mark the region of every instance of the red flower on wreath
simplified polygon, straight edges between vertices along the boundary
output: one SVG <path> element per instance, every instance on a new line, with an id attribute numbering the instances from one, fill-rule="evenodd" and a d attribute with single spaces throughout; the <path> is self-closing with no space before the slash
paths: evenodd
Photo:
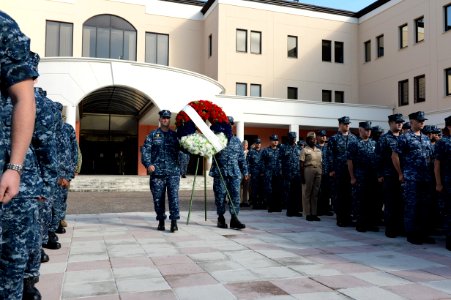
<path id="1" fill-rule="evenodd" d="M 222 122 L 227 124 L 229 123 L 228 119 L 226 115 L 220 107 L 210 101 L 206 100 L 200 100 L 196 101 L 189 102 L 189 104 L 198 114 L 204 121 L 209 121 L 212 125 L 218 122 Z M 189 117 L 184 111 L 180 111 L 176 117 L 176 124 L 177 128 L 182 126 L 186 123 L 190 121 Z"/>

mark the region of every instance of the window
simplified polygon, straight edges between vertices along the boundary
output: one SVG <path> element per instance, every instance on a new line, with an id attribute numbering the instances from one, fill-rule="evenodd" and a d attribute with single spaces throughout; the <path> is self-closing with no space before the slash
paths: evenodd
<path id="1" fill-rule="evenodd" d="M 296 87 L 288 87 L 287 90 L 287 99 L 298 99 L 298 88 Z"/>
<path id="2" fill-rule="evenodd" d="M 414 102 L 416 103 L 425 101 L 425 95 L 426 97 L 425 90 L 425 75 L 419 75 L 421 76 L 416 76 L 414 79 Z"/>
<path id="3" fill-rule="evenodd" d="M 338 103 L 344 103 L 344 91 L 335 91 L 335 102 Z"/>
<path id="4" fill-rule="evenodd" d="M 343 42 L 339 42 L 335 41 L 334 43 L 335 51 L 335 62 L 338 63 L 343 63 L 344 61 L 344 44 Z"/>
<path id="5" fill-rule="evenodd" d="M 251 31 L 250 36 L 250 52 L 254 54 L 261 54 L 262 52 L 261 48 L 262 44 L 261 41 L 262 33 L 257 31 Z"/>
<path id="6" fill-rule="evenodd" d="M 53 21 L 46 21 L 46 29 L 45 52 L 45 56 L 49 57 L 54 56 L 73 56 L 73 24 Z"/>
<path id="7" fill-rule="evenodd" d="M 237 29 L 236 32 L 236 51 L 239 52 L 247 52 L 247 30 L 239 29 Z"/>
<path id="8" fill-rule="evenodd" d="M 377 42 L 377 57 L 383 57 L 384 55 L 384 35 L 381 35 L 376 38 Z"/>
<path id="9" fill-rule="evenodd" d="M 451 95 L 451 68 L 449 68 L 445 70 L 446 84 L 446 96 L 447 96 Z"/>
<path id="10" fill-rule="evenodd" d="M 331 55 L 332 57 L 331 48 L 332 42 L 329 40 L 322 40 L 322 61 L 331 62 L 332 60 Z"/>
<path id="11" fill-rule="evenodd" d="M 401 48 L 406 48 L 408 45 L 408 26 L 409 25 L 405 24 L 399 27 L 400 49 Z"/>
<path id="12" fill-rule="evenodd" d="M 298 56 L 298 40 L 297 36 L 288 36 L 287 41 L 287 49 L 288 57 L 293 58 L 297 58 Z"/>
<path id="13" fill-rule="evenodd" d="M 424 17 L 421 17 L 417 19 L 416 18 L 415 23 L 416 32 L 415 35 L 415 42 L 418 43 L 424 41 Z"/>
<path id="14" fill-rule="evenodd" d="M 365 62 L 367 62 L 371 61 L 371 41 L 369 40 L 364 43 L 364 48 L 365 54 L 364 52 L 365 58 Z"/>
<path id="15" fill-rule="evenodd" d="M 261 94 L 262 89 L 261 84 L 250 84 L 250 96 L 255 97 L 261 97 L 262 93 Z"/>
<path id="16" fill-rule="evenodd" d="M 152 33 L 146 32 L 146 48 L 145 60 L 146 62 L 168 66 L 169 50 L 169 35 L 165 34 L 156 33 Z"/>
<path id="17" fill-rule="evenodd" d="M 330 90 L 322 90 L 322 102 L 332 102 L 332 91 Z"/>
<path id="18" fill-rule="evenodd" d="M 451 4 L 448 5 L 444 7 L 445 23 L 445 31 L 447 31 L 451 29 Z"/>
<path id="19" fill-rule="evenodd" d="M 247 96 L 247 84 L 245 83 L 236 83 L 236 95 L 239 96 Z"/>
<path id="20" fill-rule="evenodd" d="M 83 45 L 82 56 L 87 57 L 109 58 L 118 59 L 132 60 L 136 61 L 136 51 L 137 35 L 136 30 L 130 23 L 123 19 L 112 15 L 98 15 L 87 20 L 83 25 Z"/>
<path id="21" fill-rule="evenodd" d="M 408 84 L 408 80 L 403 80 L 398 82 L 398 90 L 399 106 L 401 106 L 408 105 L 409 103 Z"/>
<path id="22" fill-rule="evenodd" d="M 210 58 L 212 55 L 213 47 L 212 34 L 210 34 L 208 38 L 208 54 Z"/>

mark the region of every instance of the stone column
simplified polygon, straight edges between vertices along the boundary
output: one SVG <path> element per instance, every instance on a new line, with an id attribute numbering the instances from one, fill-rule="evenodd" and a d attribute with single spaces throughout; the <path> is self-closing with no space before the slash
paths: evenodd
<path id="1" fill-rule="evenodd" d="M 235 121 L 236 131 L 236 135 L 242 142 L 244 139 L 244 122 L 242 121 Z"/>
<path id="2" fill-rule="evenodd" d="M 75 130 L 76 126 L 76 119 L 77 107 L 71 104 L 70 103 L 67 107 L 66 105 L 66 123 L 70 124 Z"/>

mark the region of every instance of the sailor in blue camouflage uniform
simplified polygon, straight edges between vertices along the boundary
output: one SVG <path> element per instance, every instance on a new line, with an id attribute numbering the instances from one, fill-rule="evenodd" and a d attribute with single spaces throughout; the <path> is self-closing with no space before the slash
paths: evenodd
<path id="1" fill-rule="evenodd" d="M 22 181 L 19 186 L 22 172 L 25 168 L 21 163 L 26 163 L 27 172 L 32 166 L 24 157 L 30 154 L 29 149 L 22 153 L 30 142 L 23 144 L 25 135 L 31 137 L 34 120 L 35 106 L 33 94 L 33 81 L 38 75 L 36 66 L 33 62 L 32 54 L 29 50 L 30 40 L 22 34 L 16 22 L 6 14 L 0 11 L 0 142 L 0 181 L 1 185 L 0 202 L 3 202 L 0 211 L 0 299 L 22 299 L 23 285 L 23 272 L 27 259 L 29 247 L 26 242 L 33 236 L 34 228 L 38 228 L 36 198 L 31 201 L 18 201 L 16 195 L 31 195 L 34 186 L 27 186 Z M 7 105 L 7 98 L 9 94 L 15 103 L 14 117 L 22 118 L 27 117 L 21 129 L 11 124 L 12 110 L 3 113 L 3 106 Z M 12 150 L 12 142 L 9 136 L 11 128 L 5 125 L 14 126 L 15 146 Z M 31 183 L 37 186 L 39 181 Z M 16 134 L 21 134 L 20 140 Z M 23 107 L 29 103 L 30 107 Z M 6 162 L 6 171 L 4 172 Z"/>
<path id="2" fill-rule="evenodd" d="M 53 214 L 49 232 L 49 238 L 55 239 L 55 237 L 52 233 L 65 233 L 65 229 L 61 225 L 61 220 L 65 219 L 67 207 L 67 200 L 70 182 L 75 176 L 75 171 L 78 160 L 78 145 L 76 139 L 75 129 L 70 124 L 63 122 L 60 129 L 57 134 L 57 144 L 58 174 L 58 184 L 53 205 Z"/>
<path id="3" fill-rule="evenodd" d="M 444 227 L 446 238 L 446 249 L 451 251 L 451 116 L 448 116 L 445 120 L 444 136 L 436 143 L 435 152 L 434 170 L 436 182 L 436 190 L 439 194 L 443 217 L 444 217 Z"/>
<path id="4" fill-rule="evenodd" d="M 318 138 L 317 141 L 316 148 L 320 149 L 322 154 L 322 168 L 321 183 L 318 198 L 318 204 L 317 206 L 318 216 L 324 215 L 328 216 L 332 216 L 333 214 L 330 202 L 331 190 L 330 180 L 327 168 L 327 130 L 320 130 L 317 134 Z"/>
<path id="5" fill-rule="evenodd" d="M 242 144 L 238 137 L 232 135 L 228 140 L 227 146 L 215 155 L 213 161 L 209 174 L 209 176 L 213 177 L 213 187 L 218 217 L 217 227 L 222 228 L 228 228 L 224 216 L 226 209 L 225 204 L 227 193 L 230 195 L 229 204 L 229 211 L 231 215 L 230 228 L 235 229 L 245 229 L 245 224 L 241 223 L 238 217 L 240 209 L 240 184 L 243 177 L 247 180 L 249 175 L 248 168 Z M 233 125 L 234 121 L 232 117 L 228 116 L 231 125 Z"/>
<path id="6" fill-rule="evenodd" d="M 396 149 L 399 137 L 400 136 L 404 119 L 400 113 L 388 116 L 389 131 L 381 136 L 376 145 L 376 154 L 378 165 L 378 181 L 382 183 L 384 206 L 385 235 L 390 238 L 394 238 L 404 233 L 403 216 L 403 200 L 400 182 L 399 183 L 398 175 L 393 165 L 392 158 L 392 152 Z"/>
<path id="7" fill-rule="evenodd" d="M 301 208 L 300 204 L 302 200 L 301 193 L 301 187 L 300 158 L 301 151 L 296 143 L 296 132 L 288 132 L 287 144 L 281 145 L 280 150 L 283 184 L 283 195 L 284 199 L 283 201 L 287 208 L 286 216 L 291 217 L 302 217 L 302 213 L 300 213 Z"/>
<path id="8" fill-rule="evenodd" d="M 186 178 L 187 170 L 190 158 L 190 154 L 183 151 L 179 151 L 179 158 L 178 156 L 180 167 L 180 174 L 182 178 Z"/>
<path id="9" fill-rule="evenodd" d="M 264 193 L 265 201 L 268 206 L 268 212 L 282 212 L 282 201 L 281 197 L 282 193 L 282 172 L 281 159 L 279 145 L 279 139 L 277 134 L 270 135 L 270 146 L 263 149 L 260 160 L 260 170 L 264 177 Z"/>
<path id="10" fill-rule="evenodd" d="M 174 232 L 178 230 L 177 221 L 180 217 L 179 212 L 179 195 L 178 197 L 180 178 L 180 168 L 178 160 L 180 145 L 176 133 L 169 128 L 171 115 L 170 110 L 161 110 L 159 114 L 160 127 L 150 133 L 146 138 L 143 146 L 141 149 L 141 161 L 144 166 L 150 175 L 150 188 L 153 198 L 156 218 L 159 222 L 157 230 L 165 231 L 165 221 L 166 217 L 165 210 L 165 195 L 167 190 L 169 207 L 169 218 L 171 222 L 170 232 Z"/>
<path id="11" fill-rule="evenodd" d="M 326 156 L 327 162 L 327 168 L 331 180 L 333 184 L 333 189 L 332 201 L 333 207 L 337 216 L 337 226 L 342 227 L 350 226 L 352 223 L 352 219 L 351 215 L 352 211 L 352 194 L 350 181 L 350 177 L 347 164 L 347 151 L 350 144 L 357 141 L 357 137 L 350 132 L 350 119 L 348 116 L 344 116 L 338 119 L 339 125 L 339 129 L 337 133 L 330 138 L 327 147 L 327 152 Z"/>
<path id="12" fill-rule="evenodd" d="M 370 121 L 359 122 L 359 135 L 360 139 L 349 144 L 347 155 L 347 162 L 352 188 L 354 215 L 356 219 L 356 230 L 360 232 L 373 231 L 378 231 L 377 223 L 378 211 L 376 210 L 377 204 L 375 191 L 377 190 L 377 164 L 375 150 L 376 142 L 370 138 L 372 129 Z"/>
<path id="13" fill-rule="evenodd" d="M 399 181 L 402 183 L 405 205 L 404 216 L 404 224 L 407 237 L 407 241 L 413 244 L 433 243 L 436 241 L 428 236 L 427 227 L 427 219 L 430 208 L 431 196 L 433 192 L 432 178 L 429 167 L 430 162 L 432 158 L 432 149 L 430 141 L 428 137 L 420 132 L 424 126 L 425 114 L 421 111 L 409 114 L 409 118 L 411 126 L 411 130 L 399 137 L 397 146 L 392 155 L 393 164 L 398 174 Z"/>
<path id="14" fill-rule="evenodd" d="M 260 159 L 262 151 L 261 144 L 261 139 L 257 137 L 254 143 L 255 147 L 250 150 L 249 151 L 246 157 L 246 159 L 248 166 L 250 178 L 250 200 L 252 204 L 254 209 L 260 209 L 266 207 L 266 203 L 263 202 L 264 200 L 262 192 L 263 186 L 263 176 L 261 175 L 260 164 Z"/>

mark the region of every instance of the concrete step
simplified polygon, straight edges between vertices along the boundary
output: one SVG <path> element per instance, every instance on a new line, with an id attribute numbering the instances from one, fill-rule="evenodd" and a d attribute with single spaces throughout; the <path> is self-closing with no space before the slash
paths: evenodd
<path id="1" fill-rule="evenodd" d="M 149 191 L 149 176 L 127 175 L 77 175 L 71 182 L 70 191 L 85 192 L 100 192 L 104 191 L 115 192 L 132 192 Z M 194 175 L 187 175 L 187 178 L 180 178 L 180 190 L 192 190 L 193 187 Z M 196 177 L 195 190 L 204 190 L 204 177 L 199 175 Z M 207 175 L 206 177 L 207 181 L 207 189 L 212 189 L 213 182 L 213 178 Z"/>

